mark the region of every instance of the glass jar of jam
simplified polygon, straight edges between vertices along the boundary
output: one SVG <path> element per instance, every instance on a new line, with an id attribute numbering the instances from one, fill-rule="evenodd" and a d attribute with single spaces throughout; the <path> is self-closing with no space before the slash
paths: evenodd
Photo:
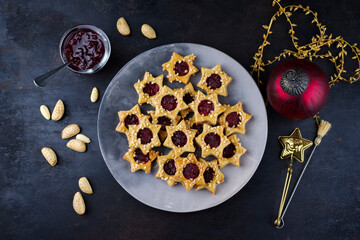
<path id="1" fill-rule="evenodd" d="M 78 73 L 87 74 L 93 73 L 98 71 L 105 65 L 109 58 L 111 51 L 110 41 L 104 32 L 100 29 L 94 26 L 90 25 L 80 25 L 71 29 L 64 33 L 60 43 L 60 55 L 63 62 L 70 62 L 68 68 L 73 71 Z"/>

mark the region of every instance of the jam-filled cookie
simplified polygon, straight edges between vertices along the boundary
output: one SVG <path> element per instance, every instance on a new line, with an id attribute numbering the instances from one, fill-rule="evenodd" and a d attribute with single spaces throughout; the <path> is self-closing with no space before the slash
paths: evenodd
<path id="1" fill-rule="evenodd" d="M 158 170 L 158 171 L 155 176 L 156 178 L 160 178 L 165 181 L 170 186 L 174 186 L 178 181 L 176 177 L 176 172 L 180 170 L 180 157 L 175 157 L 174 151 L 170 151 L 167 155 L 160 156 L 157 158 Z"/>
<path id="2" fill-rule="evenodd" d="M 127 134 L 129 130 L 129 126 L 132 125 L 137 125 L 139 124 L 146 119 L 148 120 L 149 118 L 149 116 L 145 115 L 142 114 L 140 109 L 139 105 L 136 104 L 131 110 L 127 111 L 119 111 L 118 114 L 120 122 L 119 123 L 116 128 L 116 131 L 123 133 Z"/>
<path id="3" fill-rule="evenodd" d="M 187 127 L 184 120 L 182 120 L 178 125 L 174 126 L 166 126 L 167 136 L 167 137 L 163 144 L 165 146 L 172 149 L 175 155 L 176 156 L 180 156 L 182 153 L 187 152 L 195 152 L 195 149 L 193 141 L 195 137 L 196 133 L 196 130 L 191 129 Z"/>
<path id="4" fill-rule="evenodd" d="M 165 116 L 156 117 L 155 115 L 155 111 L 148 111 L 148 112 L 151 116 L 153 125 L 154 124 L 161 125 L 161 127 L 159 133 L 160 140 L 163 142 L 165 139 L 167 135 L 166 130 L 166 126 L 172 126 L 177 125 L 181 118 L 182 117 L 178 116 L 173 120 Z"/>
<path id="5" fill-rule="evenodd" d="M 195 186 L 195 190 L 199 190 L 205 188 L 209 190 L 212 194 L 215 194 L 216 186 L 223 182 L 224 182 L 224 177 L 223 173 L 219 170 L 218 164 L 216 159 L 210 162 L 208 162 L 202 159 L 198 160 L 206 165 L 206 169 L 203 174 L 204 178 L 205 184 L 201 185 L 197 185 Z"/>
<path id="6" fill-rule="evenodd" d="M 225 126 L 225 135 L 229 135 L 235 132 L 242 134 L 245 134 L 246 129 L 245 128 L 245 124 L 251 119 L 252 115 L 244 111 L 242 106 L 242 102 L 238 102 L 236 105 L 232 106 L 228 105 L 224 105 L 226 109 L 226 111 L 219 117 L 218 122 L 220 124 Z"/>
<path id="7" fill-rule="evenodd" d="M 230 144 L 230 140 L 223 134 L 224 128 L 224 126 L 220 126 L 212 127 L 208 124 L 204 124 L 203 128 L 203 132 L 198 136 L 195 139 L 196 143 L 201 147 L 202 151 L 201 157 L 205 158 L 206 157 L 210 155 L 214 156 L 214 157 L 218 158 L 222 157 L 223 151 L 223 150 L 226 146 Z"/>
<path id="8" fill-rule="evenodd" d="M 196 92 L 193 87 L 193 86 L 189 81 L 184 88 L 183 87 L 184 91 L 183 98 L 184 102 L 188 105 L 192 102 L 193 102 L 197 93 Z M 185 118 L 192 110 L 190 108 L 180 111 L 180 114 L 182 118 Z"/>
<path id="9" fill-rule="evenodd" d="M 184 57 L 174 52 L 171 57 L 170 61 L 163 64 L 162 66 L 164 71 L 166 70 L 168 73 L 167 78 L 168 78 L 170 82 L 172 82 L 176 80 L 178 81 L 186 84 L 191 76 L 192 75 L 199 71 L 198 70 L 193 64 L 193 62 L 196 57 L 196 56 L 192 54 Z"/>
<path id="10" fill-rule="evenodd" d="M 171 119 L 175 120 L 181 110 L 187 109 L 188 107 L 183 100 L 183 89 L 176 89 L 174 90 L 166 86 L 164 86 L 161 90 L 159 94 L 159 95 L 154 98 L 153 105 L 155 108 L 155 116 L 157 117 L 162 116 L 166 116 Z"/>
<path id="11" fill-rule="evenodd" d="M 206 169 L 206 165 L 202 162 L 198 161 L 195 155 L 191 153 L 186 157 L 180 159 L 180 168 L 178 172 L 177 170 L 176 176 L 179 182 L 181 182 L 187 191 L 191 189 L 195 184 L 197 185 L 201 185 L 205 184 L 204 175 L 203 177 L 204 172 Z"/>
<path id="12" fill-rule="evenodd" d="M 155 96 L 159 94 L 160 91 L 163 86 L 163 75 L 154 78 L 149 72 L 145 72 L 144 76 L 142 81 L 138 80 L 138 82 L 134 84 L 134 86 L 139 96 L 138 101 L 139 104 L 147 103 L 152 104 L 152 100 Z"/>
<path id="13" fill-rule="evenodd" d="M 198 123 L 202 123 L 206 122 L 212 125 L 215 125 L 217 121 L 218 115 L 225 111 L 225 107 L 220 104 L 218 100 L 217 94 L 212 94 L 206 95 L 200 91 L 198 91 L 194 101 L 193 102 L 189 104 L 190 108 L 194 111 L 195 121 Z"/>
<path id="14" fill-rule="evenodd" d="M 158 133 L 160 130 L 161 126 L 159 125 L 151 124 L 149 120 L 147 118 L 146 120 L 137 125 L 130 125 L 128 134 L 129 138 L 129 147 L 132 148 L 140 148 L 145 155 L 147 153 L 154 147 L 160 146 L 161 144 L 160 139 L 159 141 Z"/>
<path id="15" fill-rule="evenodd" d="M 144 154 L 140 148 L 135 148 L 137 149 L 129 149 L 127 153 L 123 156 L 123 159 L 129 162 L 131 166 L 131 172 L 135 172 L 141 169 L 146 173 L 150 173 L 151 169 L 151 163 L 157 158 L 158 154 L 158 153 L 151 149 L 147 154 Z"/>
<path id="16" fill-rule="evenodd" d="M 231 164 L 238 167 L 240 166 L 240 158 L 247 150 L 246 148 L 242 147 L 238 137 L 234 134 L 228 137 L 231 143 L 226 146 L 223 150 L 223 152 L 222 157 L 218 158 L 219 163 L 219 167 L 222 168 L 229 164 Z"/>
<path id="17" fill-rule="evenodd" d="M 227 87 L 228 85 L 233 79 L 229 76 L 223 71 L 222 72 L 221 67 L 220 64 L 217 65 L 211 69 L 201 67 L 202 76 L 197 86 L 203 89 L 208 93 L 206 94 L 215 93 L 222 96 L 227 96 L 228 94 Z"/>

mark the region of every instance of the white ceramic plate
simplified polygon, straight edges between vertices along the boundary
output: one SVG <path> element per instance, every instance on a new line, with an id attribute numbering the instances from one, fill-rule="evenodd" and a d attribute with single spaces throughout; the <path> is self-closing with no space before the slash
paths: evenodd
<path id="1" fill-rule="evenodd" d="M 103 96 L 98 116 L 98 135 L 101 152 L 108 167 L 113 176 L 124 189 L 135 198 L 145 204 L 158 209 L 174 212 L 191 212 L 206 209 L 217 205 L 225 201 L 241 190 L 254 174 L 262 158 L 266 144 L 268 127 L 266 111 L 263 99 L 254 81 L 246 70 L 235 60 L 222 52 L 207 46 L 188 43 L 178 43 L 158 47 L 147 51 L 139 55 L 126 64 L 114 77 Z M 163 181 L 154 177 L 158 168 L 154 162 L 151 174 L 145 174 L 142 170 L 131 174 L 129 163 L 121 158 L 128 151 L 128 143 L 125 135 L 114 131 L 119 121 L 117 111 L 131 109 L 137 102 L 138 96 L 133 86 L 138 79 L 142 79 L 144 72 L 148 71 L 155 76 L 164 74 L 161 65 L 169 60 L 174 51 L 182 55 L 194 54 L 197 56 L 193 64 L 200 69 L 202 67 L 211 68 L 220 63 L 222 68 L 233 80 L 228 87 L 229 97 L 219 97 L 220 103 L 235 105 L 239 100 L 243 102 L 244 110 L 254 116 L 246 125 L 246 135 L 238 135 L 242 144 L 248 151 L 241 158 L 241 167 L 226 166 L 222 170 L 225 176 L 225 182 L 218 186 L 214 196 L 206 190 L 197 191 L 193 189 L 186 191 L 180 183 L 171 188 Z M 195 87 L 201 76 L 200 72 L 190 79 Z M 170 84 L 164 77 L 164 83 L 173 87 L 185 86 L 180 83 Z M 152 108 L 149 106 L 142 106 L 143 113 Z"/>

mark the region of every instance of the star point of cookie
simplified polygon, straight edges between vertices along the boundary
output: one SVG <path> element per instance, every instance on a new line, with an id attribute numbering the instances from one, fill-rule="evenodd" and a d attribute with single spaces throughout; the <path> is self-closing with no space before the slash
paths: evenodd
<path id="1" fill-rule="evenodd" d="M 237 134 L 233 134 L 227 138 L 232 142 L 226 146 L 223 150 L 223 154 L 222 155 L 218 160 L 220 169 L 224 167 L 229 164 L 239 167 L 240 165 L 240 157 L 248 150 L 242 146 L 239 139 L 236 135 Z"/>
<path id="2" fill-rule="evenodd" d="M 223 134 L 224 128 L 224 126 L 219 126 L 213 127 L 207 124 L 203 124 L 203 132 L 195 138 L 196 143 L 201 147 L 202 152 L 201 157 L 205 158 L 206 157 L 210 155 L 211 155 L 217 158 L 221 158 L 223 153 L 223 149 L 228 145 L 230 144 L 230 140 Z"/>
<path id="3" fill-rule="evenodd" d="M 198 161 L 195 155 L 191 153 L 186 157 L 180 159 L 180 168 L 178 172 L 177 170 L 176 177 L 180 183 L 181 182 L 187 191 L 191 189 L 195 184 L 198 185 L 203 185 L 205 182 L 203 174 L 206 169 L 206 165 L 202 162 Z"/>
<path id="4" fill-rule="evenodd" d="M 196 133 L 196 130 L 191 129 L 187 127 L 184 120 L 182 120 L 178 125 L 174 126 L 166 126 L 167 136 L 163 145 L 167 147 L 172 149 L 175 155 L 176 156 L 180 156 L 182 153 L 187 152 L 195 152 L 195 149 L 193 141 L 195 137 Z"/>
<path id="5" fill-rule="evenodd" d="M 195 55 L 191 54 L 184 57 L 175 52 L 174 52 L 171 57 L 170 61 L 163 64 L 162 63 L 163 70 L 168 72 L 167 78 L 168 78 L 170 82 L 172 82 L 176 80 L 183 83 L 188 83 L 190 77 L 197 72 L 198 72 L 198 69 L 194 66 L 193 62 L 196 57 Z"/>
<path id="6" fill-rule="evenodd" d="M 228 85 L 233 79 L 229 76 L 223 71 L 222 72 L 221 67 L 219 63 L 218 65 L 217 65 L 210 69 L 202 67 L 201 69 L 202 75 L 200 80 L 197 86 L 201 88 L 207 92 L 208 94 L 211 93 L 215 93 L 222 96 L 227 96 L 228 94 L 227 87 Z"/>
<path id="7" fill-rule="evenodd" d="M 147 154 L 144 154 L 140 148 L 135 148 L 137 149 L 129 149 L 127 153 L 123 156 L 123 159 L 129 162 L 131 167 L 131 172 L 135 172 L 141 169 L 142 170 L 146 173 L 150 173 L 151 171 L 151 163 L 157 158 L 159 153 L 151 149 Z"/>
<path id="8" fill-rule="evenodd" d="M 139 96 L 138 101 L 139 104 L 147 103 L 152 104 L 152 100 L 159 92 L 163 86 L 163 75 L 154 78 L 149 72 L 145 72 L 143 79 L 142 81 L 138 80 L 138 82 L 134 84 L 134 86 Z"/>
<path id="9" fill-rule="evenodd" d="M 205 95 L 202 91 L 198 91 L 194 101 L 189 104 L 189 107 L 193 110 L 194 114 L 195 120 L 198 123 L 202 123 L 206 122 L 212 125 L 215 125 L 217 121 L 219 115 L 225 111 L 225 107 L 223 106 L 219 103 L 217 94 L 212 93 L 212 94 Z"/>
<path id="10" fill-rule="evenodd" d="M 158 171 L 154 177 L 159 178 L 165 181 L 170 186 L 174 186 L 178 181 L 176 176 L 176 172 L 179 171 L 180 167 L 179 157 L 175 157 L 174 151 L 170 151 L 167 155 L 159 156 L 157 159 Z"/>
<path id="11" fill-rule="evenodd" d="M 159 125 L 151 124 L 149 120 L 147 118 L 146 120 L 137 125 L 130 125 L 128 135 L 129 133 L 129 147 L 132 148 L 140 148 L 144 154 L 148 153 L 152 148 L 162 145 L 158 136 L 158 132 L 160 131 L 161 126 Z"/>
<path id="12" fill-rule="evenodd" d="M 127 128 L 131 125 L 137 125 L 146 120 L 142 120 L 144 119 L 149 119 L 149 116 L 142 114 L 140 108 L 138 104 L 136 104 L 133 108 L 127 111 L 120 111 L 118 112 L 118 116 L 120 121 L 115 130 L 119 132 L 127 134 L 129 130 L 129 128 Z"/>
<path id="13" fill-rule="evenodd" d="M 201 185 L 197 185 L 195 186 L 195 190 L 199 190 L 205 188 L 211 192 L 213 194 L 215 194 L 216 188 L 216 186 L 223 182 L 224 182 L 224 175 L 219 169 L 218 164 L 216 159 L 210 162 L 205 161 L 204 159 L 200 159 L 199 161 L 204 163 L 206 166 L 206 168 L 203 175 L 205 183 Z"/>
<path id="14" fill-rule="evenodd" d="M 238 102 L 236 105 L 232 106 L 228 105 L 223 105 L 226 109 L 224 113 L 219 117 L 218 122 L 220 124 L 225 126 L 225 135 L 229 135 L 236 132 L 241 134 L 245 134 L 246 131 L 245 126 L 248 121 L 252 118 L 252 114 L 246 113 L 243 109 L 242 102 Z"/>
<path id="15" fill-rule="evenodd" d="M 159 95 L 154 98 L 153 105 L 155 108 L 155 116 L 157 117 L 162 116 L 166 116 L 170 118 L 171 119 L 175 120 L 181 110 L 187 109 L 188 107 L 184 101 L 183 100 L 183 89 L 174 89 L 174 90 L 166 86 L 164 86 L 159 93 Z"/>

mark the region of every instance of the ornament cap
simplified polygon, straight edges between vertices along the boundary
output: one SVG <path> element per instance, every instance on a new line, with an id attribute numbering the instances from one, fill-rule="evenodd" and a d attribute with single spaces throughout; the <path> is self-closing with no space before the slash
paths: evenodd
<path id="1" fill-rule="evenodd" d="M 309 78 L 305 71 L 303 69 L 297 68 L 292 68 L 283 73 L 281 77 L 280 83 L 282 90 L 286 93 L 290 95 L 295 96 L 302 94 L 306 89 L 308 86 L 309 82 Z"/>

